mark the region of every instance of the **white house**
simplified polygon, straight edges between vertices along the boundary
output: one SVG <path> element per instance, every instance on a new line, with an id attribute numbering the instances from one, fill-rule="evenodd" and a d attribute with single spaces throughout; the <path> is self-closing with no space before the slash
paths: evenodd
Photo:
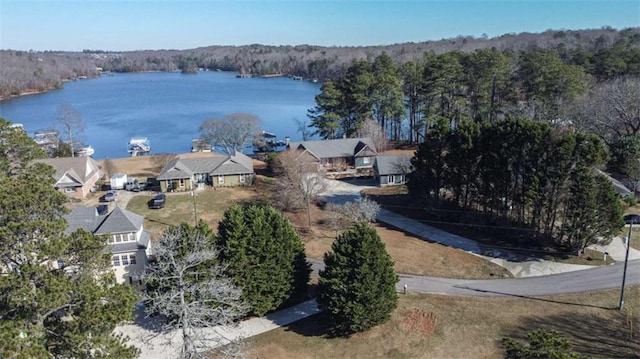
<path id="1" fill-rule="evenodd" d="M 111 264 L 118 283 L 135 283 L 141 281 L 141 276 L 148 262 L 148 258 L 151 254 L 151 233 L 143 229 L 143 217 L 121 208 L 117 207 L 111 212 L 105 215 L 99 216 L 95 207 L 78 207 L 71 211 L 66 217 L 68 224 L 67 232 L 72 232 L 79 228 L 82 228 L 97 235 L 108 235 L 108 250 L 112 255 Z"/>

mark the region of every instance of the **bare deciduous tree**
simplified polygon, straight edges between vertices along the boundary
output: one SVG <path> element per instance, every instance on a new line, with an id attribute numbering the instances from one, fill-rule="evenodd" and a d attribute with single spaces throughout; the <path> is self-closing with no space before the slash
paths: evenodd
<path id="1" fill-rule="evenodd" d="M 306 120 L 301 120 L 295 117 L 294 121 L 297 129 L 297 132 L 301 134 L 303 142 L 304 141 L 308 141 L 311 136 L 312 132 Z"/>
<path id="2" fill-rule="evenodd" d="M 212 145 L 222 149 L 226 154 L 233 155 L 236 151 L 241 152 L 246 144 L 250 143 L 253 138 L 260 132 L 261 126 L 261 122 L 259 118 L 253 114 L 243 113 L 234 113 L 224 117 L 223 119 L 212 118 L 204 121 L 199 128 L 202 138 Z"/>
<path id="3" fill-rule="evenodd" d="M 107 179 L 116 174 L 117 170 L 115 165 L 111 159 L 107 158 L 105 158 L 103 162 L 103 171 Z"/>
<path id="4" fill-rule="evenodd" d="M 277 159 L 276 172 L 280 174 L 277 184 L 277 200 L 282 208 L 289 209 L 306 208 L 308 217 L 308 225 L 311 225 L 311 204 L 327 187 L 326 181 L 322 175 L 313 170 L 316 165 L 304 154 L 298 151 L 288 150 L 279 154 Z"/>
<path id="5" fill-rule="evenodd" d="M 242 355 L 240 344 L 236 339 L 224 337 L 212 327 L 221 325 L 230 326 L 247 313 L 247 307 L 241 299 L 242 290 L 233 284 L 233 280 L 224 275 L 225 267 L 218 265 L 210 265 L 217 259 L 217 251 L 199 230 L 185 230 L 184 226 L 169 228 L 154 245 L 156 260 L 147 267 L 145 279 L 154 290 L 149 290 L 147 294 L 148 303 L 146 310 L 149 315 L 163 315 L 166 319 L 160 330 L 160 334 L 178 333 L 181 340 L 180 358 L 206 358 L 213 349 L 223 355 L 236 357 Z"/>
<path id="6" fill-rule="evenodd" d="M 63 140 L 71 146 L 71 157 L 75 156 L 74 152 L 78 149 L 81 137 L 84 133 L 85 127 L 82 116 L 72 105 L 65 103 L 59 107 L 56 119 L 56 124 L 63 136 Z"/>
<path id="7" fill-rule="evenodd" d="M 375 121 L 371 119 L 367 119 L 361 123 L 357 131 L 357 137 L 367 138 L 371 139 L 372 142 L 375 147 L 377 152 L 383 152 L 387 150 L 389 146 L 389 142 L 383 128 Z"/>
<path id="8" fill-rule="evenodd" d="M 163 153 L 165 154 L 160 154 L 154 155 L 151 157 L 151 161 L 154 166 L 156 170 L 160 171 L 171 161 L 177 157 L 175 154 L 169 154 Z"/>
<path id="9" fill-rule="evenodd" d="M 596 133 L 610 145 L 611 140 L 621 136 L 640 136 L 640 104 L 638 100 L 640 96 L 640 78 L 627 78 L 625 79 L 618 79 L 597 85 L 586 95 L 573 103 L 566 112 L 568 118 L 580 129 Z"/>
<path id="10" fill-rule="evenodd" d="M 376 202 L 367 198 L 360 197 L 354 201 L 350 201 L 340 205 L 340 204 L 329 203 L 326 208 L 330 212 L 329 221 L 330 225 L 335 228 L 344 228 L 346 224 L 361 222 L 374 222 L 376 219 L 380 211 L 380 205 Z"/>

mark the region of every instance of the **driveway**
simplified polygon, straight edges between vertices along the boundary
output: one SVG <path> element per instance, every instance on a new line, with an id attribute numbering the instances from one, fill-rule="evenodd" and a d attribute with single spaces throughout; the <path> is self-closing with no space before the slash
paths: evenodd
<path id="1" fill-rule="evenodd" d="M 505 268 L 515 277 L 519 278 L 540 276 L 575 271 L 594 267 L 587 265 L 579 265 L 562 263 L 540 259 L 536 257 L 502 248 L 493 247 L 479 244 L 475 241 L 458 235 L 453 234 L 397 214 L 382 208 L 377 218 L 378 221 L 399 229 L 427 241 L 437 243 L 464 251 L 481 257 Z M 327 201 L 340 204 L 357 199 L 363 189 L 376 187 L 373 180 L 354 179 L 356 180 L 327 180 L 327 190 L 321 194 Z M 615 260 L 619 260 L 619 247 L 609 251 Z M 638 257 L 640 259 L 640 252 L 636 250 Z"/>

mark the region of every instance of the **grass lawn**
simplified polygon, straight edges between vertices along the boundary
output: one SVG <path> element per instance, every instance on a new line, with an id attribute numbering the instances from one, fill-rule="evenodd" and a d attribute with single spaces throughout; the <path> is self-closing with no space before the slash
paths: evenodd
<path id="1" fill-rule="evenodd" d="M 134 196 L 127 205 L 127 209 L 145 217 L 144 228 L 152 232 L 155 239 L 168 225 L 177 225 L 183 222 L 194 224 L 194 199 L 189 192 L 185 193 L 167 193 L 165 208 L 161 209 L 148 209 L 147 202 L 154 196 Z M 204 191 L 198 192 L 195 200 L 198 220 L 202 219 L 212 227 L 215 232 L 218 223 L 226 209 L 231 203 L 236 202 L 240 203 L 250 201 L 258 198 L 258 193 L 251 188 L 241 187 L 230 187 L 228 188 L 208 189 Z"/>
<path id="2" fill-rule="evenodd" d="M 502 358 L 504 354 L 500 340 L 506 336 L 521 338 L 528 332 L 538 328 L 557 329 L 573 340 L 575 350 L 589 357 L 604 358 L 637 358 L 640 351 L 640 287 L 627 288 L 624 312 L 617 310 L 619 291 L 575 294 L 540 298 L 479 298 L 416 294 L 400 295 L 399 305 L 390 321 L 365 333 L 357 334 L 347 338 L 331 338 L 328 334 L 328 320 L 323 313 L 249 339 L 250 357 L 287 359 L 326 358 Z"/>

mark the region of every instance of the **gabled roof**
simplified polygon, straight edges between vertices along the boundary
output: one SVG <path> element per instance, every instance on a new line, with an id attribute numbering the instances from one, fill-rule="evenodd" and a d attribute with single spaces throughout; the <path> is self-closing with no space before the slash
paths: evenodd
<path id="1" fill-rule="evenodd" d="M 69 213 L 64 216 L 67 222 L 67 226 L 65 233 L 69 234 L 74 232 L 79 229 L 83 229 L 86 231 L 93 233 L 95 229 L 99 226 L 101 222 L 106 216 L 99 216 L 95 207 L 76 207 Z"/>
<path id="2" fill-rule="evenodd" d="M 606 177 L 610 182 L 613 186 L 616 191 L 620 196 L 624 197 L 633 195 L 633 192 L 622 183 L 608 174 L 596 168 L 596 172 L 601 175 Z"/>
<path id="3" fill-rule="evenodd" d="M 288 148 L 292 149 L 305 150 L 318 159 L 329 158 L 364 156 L 373 156 L 377 153 L 375 147 L 369 138 L 347 138 L 345 139 L 339 139 L 315 141 L 311 141 L 291 142 Z"/>
<path id="4" fill-rule="evenodd" d="M 406 174 L 406 172 L 410 170 L 411 166 L 411 162 L 410 161 L 412 157 L 408 155 L 380 155 L 376 157 L 374 166 L 380 176 L 381 175 Z"/>
<path id="5" fill-rule="evenodd" d="M 107 215 L 105 219 L 95 232 L 95 234 L 120 233 L 136 232 L 142 227 L 143 221 L 143 217 L 121 208 L 116 207 L 111 213 Z"/>
<path id="6" fill-rule="evenodd" d="M 100 170 L 99 164 L 92 157 L 63 157 L 59 158 L 39 159 L 33 162 L 43 163 L 52 166 L 55 171 L 55 178 L 56 182 L 60 182 L 64 177 L 68 178 L 62 183 L 70 183 L 68 179 L 72 179 L 72 182 L 77 182 L 83 185 L 85 184 L 87 180 Z"/>
<path id="7" fill-rule="evenodd" d="M 188 158 L 177 158 L 168 163 L 163 169 L 157 179 L 164 180 L 187 178 L 191 177 L 194 173 L 207 173 L 213 175 L 242 174 L 249 173 L 253 173 L 253 163 L 250 157 L 237 152 L 232 156 L 219 156 Z"/>

